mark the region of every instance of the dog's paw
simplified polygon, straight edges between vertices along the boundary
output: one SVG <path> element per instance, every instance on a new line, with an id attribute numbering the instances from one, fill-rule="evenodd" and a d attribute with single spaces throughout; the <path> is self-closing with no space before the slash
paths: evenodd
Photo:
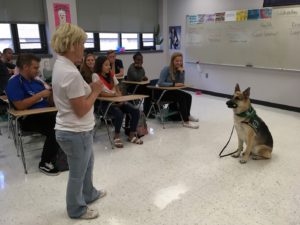
<path id="1" fill-rule="evenodd" d="M 247 163 L 247 160 L 243 159 L 239 159 L 241 160 L 239 161 L 242 165 L 243 164 Z"/>
<path id="2" fill-rule="evenodd" d="M 238 158 L 240 155 L 239 151 L 238 153 L 236 153 L 232 155 L 230 155 L 234 158 Z"/>

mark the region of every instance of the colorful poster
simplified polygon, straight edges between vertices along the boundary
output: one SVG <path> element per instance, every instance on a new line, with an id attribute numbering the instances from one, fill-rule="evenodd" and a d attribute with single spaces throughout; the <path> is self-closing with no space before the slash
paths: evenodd
<path id="1" fill-rule="evenodd" d="M 253 10 L 248 10 L 248 18 L 247 16 L 248 20 L 258 20 L 260 17 L 260 10 L 258 9 L 251 9 Z"/>
<path id="2" fill-rule="evenodd" d="M 236 15 L 237 11 L 226 11 L 225 14 L 225 21 L 236 21 Z"/>
<path id="3" fill-rule="evenodd" d="M 243 21 L 247 20 L 248 15 L 246 14 L 248 14 L 248 10 L 239 10 L 238 12 L 237 10 L 236 17 L 236 21 Z"/>
<path id="4" fill-rule="evenodd" d="M 263 19 L 267 19 L 272 17 L 272 8 L 263 8 L 265 9 L 260 9 L 260 18 Z"/>
<path id="5" fill-rule="evenodd" d="M 53 3 L 54 14 L 55 22 L 55 26 L 57 27 L 62 24 L 67 23 L 71 23 L 70 5 L 71 4 L 57 3 Z"/>
<path id="6" fill-rule="evenodd" d="M 215 21 L 217 22 L 221 22 L 225 21 L 225 12 L 220 12 L 222 13 L 216 13 L 216 17 Z"/>
<path id="7" fill-rule="evenodd" d="M 205 17 L 204 21 L 206 22 L 204 23 L 208 23 L 215 22 L 216 14 L 206 14 Z"/>
<path id="8" fill-rule="evenodd" d="M 199 14 L 198 17 L 198 23 L 201 24 L 205 22 L 205 16 L 207 15 L 203 14 Z"/>
<path id="9" fill-rule="evenodd" d="M 198 24 L 198 15 L 190 15 L 192 16 L 187 16 L 187 20 L 188 24 Z"/>
<path id="10" fill-rule="evenodd" d="M 169 37 L 170 49 L 173 49 L 180 50 L 181 46 L 181 26 L 170 26 L 169 29 Z"/>

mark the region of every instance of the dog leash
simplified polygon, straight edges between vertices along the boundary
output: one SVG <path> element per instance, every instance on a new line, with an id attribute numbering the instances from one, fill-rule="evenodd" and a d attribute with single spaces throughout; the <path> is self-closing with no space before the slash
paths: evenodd
<path id="1" fill-rule="evenodd" d="M 237 152 L 239 151 L 237 149 L 236 151 L 223 155 L 222 154 L 224 150 L 225 150 L 228 145 L 230 141 L 234 130 L 234 126 L 233 126 L 229 139 L 226 144 L 223 148 L 219 154 L 219 157 L 222 158 L 228 156 L 229 156 L 236 153 Z"/>

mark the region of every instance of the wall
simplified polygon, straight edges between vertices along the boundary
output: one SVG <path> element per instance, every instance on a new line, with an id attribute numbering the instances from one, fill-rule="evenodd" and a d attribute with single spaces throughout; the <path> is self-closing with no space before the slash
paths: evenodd
<path id="1" fill-rule="evenodd" d="M 44 0 L 44 4 L 46 19 L 47 39 L 50 47 L 51 34 L 55 31 L 55 27 L 53 11 L 53 2 L 65 3 L 69 3 L 71 7 L 71 19 L 72 23 L 77 24 L 77 15 L 76 0 Z M 164 67 L 167 60 L 166 55 L 166 51 L 162 52 L 152 53 L 143 54 L 144 58 L 144 67 L 147 75 L 150 79 L 154 79 L 158 78 L 161 69 Z M 159 7 L 159 23 L 161 24 L 162 28 L 167 35 L 167 21 L 166 12 L 166 6 L 167 0 L 163 0 L 159 2 L 160 6 Z M 133 61 L 132 56 L 134 54 L 122 54 L 117 57 L 123 61 L 125 72 L 126 73 L 129 66 Z M 52 52 L 54 57 L 49 59 L 43 59 L 41 63 L 41 72 L 43 69 L 46 60 L 52 66 L 55 60 L 56 55 Z M 51 47 L 50 50 L 51 51 Z"/>
<path id="2" fill-rule="evenodd" d="M 221 66 L 201 65 L 200 73 L 195 64 L 190 64 L 186 63 L 187 83 L 195 88 L 226 94 L 232 94 L 235 84 L 240 83 L 241 88 L 251 87 L 251 94 L 252 98 L 259 100 L 296 107 L 300 107 L 300 90 L 299 86 L 300 82 L 300 72 L 293 72 L 273 70 L 267 70 L 251 68 L 245 68 Z M 261 8 L 264 0 L 186 0 L 167 0 L 167 22 L 168 26 L 182 25 L 182 51 L 185 55 L 184 41 L 185 27 L 185 19 L 186 15 L 191 15 L 195 14 L 220 12 L 228 10 Z M 167 55 L 171 55 L 173 51 L 168 51 Z M 167 34 L 164 38 L 168 38 Z M 208 78 L 206 78 L 206 74 L 208 74 Z"/>

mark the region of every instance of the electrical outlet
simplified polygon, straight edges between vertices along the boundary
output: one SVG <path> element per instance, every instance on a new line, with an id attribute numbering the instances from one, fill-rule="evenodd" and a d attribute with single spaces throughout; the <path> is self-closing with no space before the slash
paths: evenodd
<path id="1" fill-rule="evenodd" d="M 205 73 L 205 78 L 208 78 L 208 73 Z"/>

